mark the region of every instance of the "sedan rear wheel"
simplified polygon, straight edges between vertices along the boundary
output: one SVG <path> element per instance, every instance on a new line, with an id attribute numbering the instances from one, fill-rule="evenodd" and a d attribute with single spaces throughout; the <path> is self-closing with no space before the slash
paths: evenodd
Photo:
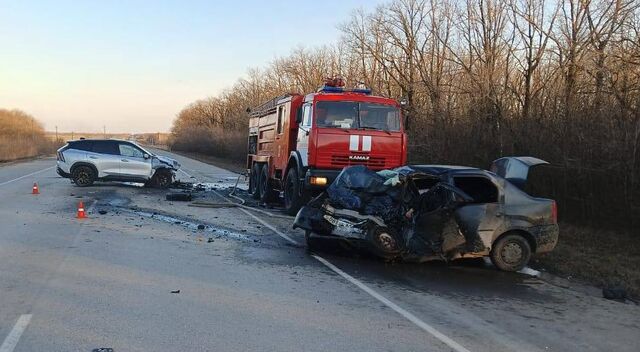
<path id="1" fill-rule="evenodd" d="M 494 244 L 490 254 L 493 264 L 499 269 L 505 271 L 518 271 L 524 268 L 528 263 L 531 257 L 531 248 L 529 243 L 526 238 L 518 234 L 509 234 L 502 237 L 497 241 Z"/>

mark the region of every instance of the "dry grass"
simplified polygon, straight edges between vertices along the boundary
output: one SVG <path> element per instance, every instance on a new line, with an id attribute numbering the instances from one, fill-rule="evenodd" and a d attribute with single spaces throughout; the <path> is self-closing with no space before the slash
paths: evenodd
<path id="1" fill-rule="evenodd" d="M 630 294 L 635 297 L 640 297 L 640 240 L 637 233 L 589 228 L 563 223 L 561 227 L 560 241 L 553 252 L 540 256 L 534 260 L 533 265 L 545 269 L 554 274 L 564 277 L 586 282 L 601 287 L 613 285 L 625 287 Z"/>
<path id="2" fill-rule="evenodd" d="M 148 133 L 136 134 L 135 137 L 136 141 L 146 145 L 154 146 L 162 148 L 169 146 L 170 133 L 157 133 Z"/>
<path id="3" fill-rule="evenodd" d="M 215 127 L 206 129 L 200 126 L 190 126 L 173 132 L 169 141 L 169 145 L 172 150 L 193 153 L 210 156 L 226 160 L 232 164 L 245 163 L 247 152 L 247 140 L 246 131 L 225 130 Z"/>
<path id="4" fill-rule="evenodd" d="M 0 109 L 0 162 L 4 162 L 53 153 L 62 143 L 61 141 L 52 140 L 46 137 L 44 130 L 41 124 L 31 116 L 19 110 L 12 110 Z"/>

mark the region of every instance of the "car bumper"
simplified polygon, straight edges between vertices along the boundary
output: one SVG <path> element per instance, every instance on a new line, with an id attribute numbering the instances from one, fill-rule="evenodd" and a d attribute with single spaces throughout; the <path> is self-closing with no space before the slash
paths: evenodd
<path id="1" fill-rule="evenodd" d="M 545 253 L 549 252 L 553 250 L 557 244 L 559 237 L 559 226 L 555 224 L 550 225 L 538 226 L 531 229 L 531 232 L 536 242 L 536 253 Z"/>
<path id="2" fill-rule="evenodd" d="M 71 175 L 63 170 L 59 167 L 57 167 L 57 170 L 56 170 L 59 176 L 66 178 L 71 178 Z"/>

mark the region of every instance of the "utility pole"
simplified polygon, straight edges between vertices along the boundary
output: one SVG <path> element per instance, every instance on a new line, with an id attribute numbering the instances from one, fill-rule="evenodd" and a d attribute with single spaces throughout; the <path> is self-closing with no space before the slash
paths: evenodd
<path id="1" fill-rule="evenodd" d="M 55 129 L 55 139 L 57 143 L 58 140 L 58 127 L 56 124 Z"/>
<path id="2" fill-rule="evenodd" d="M 103 125 L 103 133 L 105 140 L 106 138 L 106 125 Z"/>

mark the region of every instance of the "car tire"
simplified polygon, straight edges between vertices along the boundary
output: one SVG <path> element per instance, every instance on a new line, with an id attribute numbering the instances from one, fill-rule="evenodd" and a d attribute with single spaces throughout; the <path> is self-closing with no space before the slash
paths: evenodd
<path id="1" fill-rule="evenodd" d="M 151 179 L 151 185 L 155 188 L 165 189 L 170 187 L 173 182 L 173 176 L 170 170 L 164 169 L 158 169 L 154 174 Z"/>
<path id="2" fill-rule="evenodd" d="M 97 176 L 95 172 L 91 167 L 82 165 L 84 166 L 79 166 L 74 168 L 72 172 L 72 178 L 75 184 L 80 187 L 86 187 L 90 186 L 94 183 Z"/>
<path id="3" fill-rule="evenodd" d="M 259 200 L 264 203 L 270 202 L 274 197 L 274 191 L 271 186 L 269 180 L 268 167 L 265 163 L 261 168 L 259 180 L 259 185 L 258 190 L 259 196 Z"/>
<path id="4" fill-rule="evenodd" d="M 259 199 L 260 196 L 259 191 L 259 178 L 261 173 L 259 172 L 261 171 L 260 164 L 254 162 L 250 171 L 249 182 L 249 186 L 248 193 L 255 199 Z"/>
<path id="5" fill-rule="evenodd" d="M 371 252 L 376 256 L 388 260 L 393 259 L 399 256 L 401 252 L 401 244 L 398 235 L 388 227 L 379 226 L 375 226 L 367 231 L 367 240 Z"/>
<path id="6" fill-rule="evenodd" d="M 285 179 L 284 190 L 284 200 L 285 212 L 289 215 L 295 216 L 299 210 L 303 205 L 307 203 L 308 197 L 305 191 L 301 189 L 301 186 L 296 168 L 290 168 Z"/>
<path id="7" fill-rule="evenodd" d="M 506 271 L 518 271 L 524 268 L 528 263 L 531 257 L 531 247 L 526 238 L 518 234 L 513 233 L 511 234 L 506 234 L 493 244 L 490 255 L 491 261 L 499 270 Z"/>

